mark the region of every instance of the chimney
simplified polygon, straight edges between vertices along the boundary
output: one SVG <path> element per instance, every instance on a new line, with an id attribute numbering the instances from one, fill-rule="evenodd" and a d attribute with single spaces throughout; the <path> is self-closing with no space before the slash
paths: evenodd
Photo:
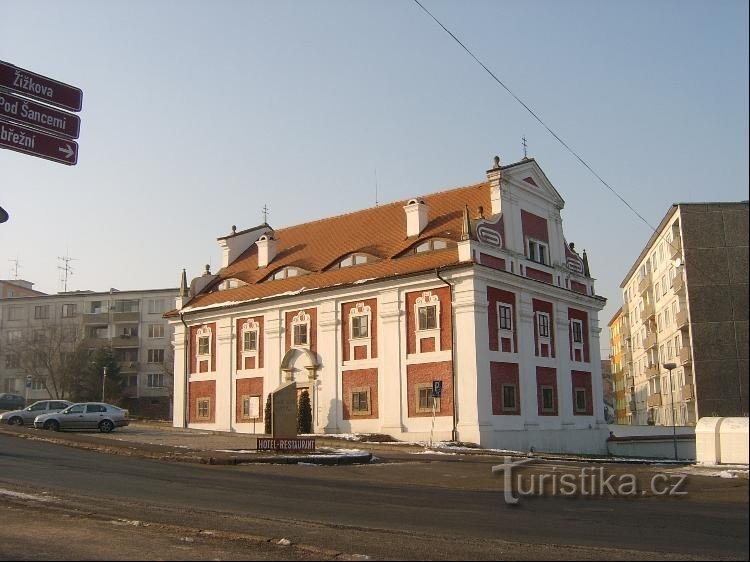
<path id="1" fill-rule="evenodd" d="M 219 245 L 222 250 L 222 263 L 221 268 L 226 267 L 246 251 L 251 245 L 255 243 L 260 235 L 269 231 L 271 229 L 265 224 L 244 231 L 238 232 L 234 224 L 231 228 L 231 234 L 217 239 Z"/>
<path id="2" fill-rule="evenodd" d="M 428 217 L 429 207 L 424 201 L 416 199 L 410 199 L 407 204 L 403 207 L 406 213 L 407 231 L 407 237 L 411 237 L 418 236 L 425 228 L 429 222 Z"/>
<path id="3" fill-rule="evenodd" d="M 273 237 L 272 232 L 261 235 L 256 243 L 258 250 L 258 268 L 264 268 L 268 266 L 276 256 L 276 251 L 277 241 Z"/>
<path id="4" fill-rule="evenodd" d="M 494 164 L 492 168 L 486 172 L 490 187 L 491 212 L 493 216 L 502 212 L 501 197 L 501 189 L 502 173 L 499 156 L 494 156 Z"/>

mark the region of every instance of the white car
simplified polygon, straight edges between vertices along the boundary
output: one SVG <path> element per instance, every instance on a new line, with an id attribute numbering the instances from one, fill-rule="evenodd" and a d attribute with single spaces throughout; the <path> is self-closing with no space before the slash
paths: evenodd
<path id="1" fill-rule="evenodd" d="M 6 412 L 0 414 L 0 423 L 6 423 L 10 425 L 32 425 L 36 417 L 43 414 L 54 413 L 64 409 L 73 403 L 66 400 L 43 400 L 38 401 L 23 409 Z"/>

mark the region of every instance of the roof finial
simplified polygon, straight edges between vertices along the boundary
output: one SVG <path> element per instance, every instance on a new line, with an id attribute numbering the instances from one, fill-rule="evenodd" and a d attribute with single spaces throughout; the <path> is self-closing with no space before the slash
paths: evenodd
<path id="1" fill-rule="evenodd" d="M 499 169 L 500 167 L 500 158 L 497 154 L 494 158 L 494 165 L 493 169 Z"/>
<path id="2" fill-rule="evenodd" d="M 186 270 L 183 268 L 181 276 L 180 286 L 178 296 L 183 298 L 188 296 L 188 292 L 186 274 Z"/>
<path id="3" fill-rule="evenodd" d="M 462 227 L 461 240 L 467 240 L 471 239 L 471 222 L 469 214 L 469 210 L 468 205 L 465 205 L 465 208 L 463 212 L 462 223 Z"/>
<path id="4" fill-rule="evenodd" d="M 264 204 L 264 206 L 262 210 L 264 224 L 268 225 L 268 214 L 270 210 L 267 205 L 268 204 Z"/>
<path id="5" fill-rule="evenodd" d="M 586 251 L 584 248 L 582 258 L 584 271 L 583 272 L 586 277 L 591 277 L 590 272 L 588 260 Z"/>
<path id="6" fill-rule="evenodd" d="M 527 154 L 527 142 L 524 135 L 523 135 L 522 140 L 523 152 L 523 156 L 524 160 L 528 159 Z"/>

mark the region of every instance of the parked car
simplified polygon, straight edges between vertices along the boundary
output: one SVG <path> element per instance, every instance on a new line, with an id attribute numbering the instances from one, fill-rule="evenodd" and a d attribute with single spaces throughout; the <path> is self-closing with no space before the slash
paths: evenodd
<path id="1" fill-rule="evenodd" d="M 0 393 L 0 410 L 15 410 L 20 409 L 25 407 L 26 403 L 25 398 L 20 395 L 9 393 Z"/>
<path id="2" fill-rule="evenodd" d="M 44 400 L 38 401 L 23 409 L 15 410 L 0 414 L 0 422 L 6 423 L 10 425 L 33 425 L 34 420 L 37 416 L 48 413 L 53 413 L 58 412 L 71 405 L 72 403 L 66 400 Z"/>
<path id="3" fill-rule="evenodd" d="M 63 430 L 96 429 L 104 433 L 109 433 L 116 427 L 121 427 L 129 425 L 129 411 L 109 404 L 96 402 L 86 402 L 73 404 L 58 412 L 39 415 L 34 419 L 34 427 L 55 431 Z"/>

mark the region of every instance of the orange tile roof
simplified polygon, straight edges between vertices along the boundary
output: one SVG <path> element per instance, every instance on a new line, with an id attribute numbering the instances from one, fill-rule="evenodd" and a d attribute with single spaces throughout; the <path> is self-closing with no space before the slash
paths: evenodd
<path id="1" fill-rule="evenodd" d="M 464 206 L 468 205 L 471 215 L 475 217 L 481 205 L 488 217 L 491 209 L 489 184 L 485 182 L 420 197 L 429 207 L 428 224 L 418 237 L 406 238 L 406 215 L 403 208 L 406 200 L 280 229 L 272 234 L 277 241 L 277 254 L 268 267 L 259 270 L 258 265 L 257 245 L 253 244 L 232 263 L 218 272 L 218 279 L 186 304 L 187 309 L 243 302 L 307 290 L 350 284 L 363 280 L 380 279 L 428 271 L 459 263 L 456 247 L 417 254 L 408 251 L 420 242 L 435 237 L 456 241 L 460 241 Z M 362 252 L 374 255 L 383 261 L 342 268 L 335 267 L 338 262 L 353 252 Z M 278 280 L 266 280 L 272 273 L 286 266 L 296 266 L 312 273 Z M 221 281 L 230 278 L 240 279 L 249 285 L 220 291 L 215 289 Z"/>

